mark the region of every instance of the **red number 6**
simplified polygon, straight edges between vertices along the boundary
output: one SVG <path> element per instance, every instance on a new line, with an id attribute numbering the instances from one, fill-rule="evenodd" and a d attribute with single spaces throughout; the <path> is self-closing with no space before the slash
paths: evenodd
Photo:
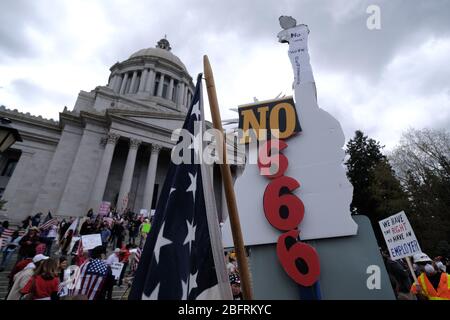
<path id="1" fill-rule="evenodd" d="M 304 216 L 304 211 L 305 211 L 303 202 L 296 196 L 290 193 L 284 194 L 280 194 L 284 188 L 291 192 L 301 186 L 295 179 L 286 176 L 282 176 L 271 181 L 266 188 L 263 199 L 263 206 L 265 215 L 270 224 L 277 229 L 284 231 L 291 230 L 297 228 Z"/>
<path id="2" fill-rule="evenodd" d="M 311 286 L 319 279 L 320 271 L 320 264 L 318 255 L 315 249 L 306 243 L 297 242 L 287 249 L 286 244 L 286 238 L 292 238 L 296 242 L 299 232 L 298 230 L 292 230 L 285 233 L 280 236 L 277 243 L 277 255 L 286 273 L 297 283 L 303 286 Z M 302 273 L 297 267 L 296 262 L 300 258 L 306 265 L 306 272 Z"/>

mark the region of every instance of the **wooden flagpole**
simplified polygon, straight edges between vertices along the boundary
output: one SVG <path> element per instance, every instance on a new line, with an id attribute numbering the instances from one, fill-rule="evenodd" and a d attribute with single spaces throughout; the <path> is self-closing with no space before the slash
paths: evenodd
<path id="1" fill-rule="evenodd" d="M 242 291 L 244 300 L 253 300 L 250 278 L 250 275 L 242 234 L 236 201 L 231 173 L 229 164 L 227 163 L 226 144 L 226 140 L 223 135 L 223 131 L 216 92 L 213 74 L 207 55 L 204 55 L 203 59 L 205 80 L 214 128 L 222 133 L 222 148 L 218 147 L 219 159 L 224 159 L 220 165 L 222 178 L 224 185 L 227 204 L 234 245 L 236 252 L 240 275 L 242 282 Z"/>

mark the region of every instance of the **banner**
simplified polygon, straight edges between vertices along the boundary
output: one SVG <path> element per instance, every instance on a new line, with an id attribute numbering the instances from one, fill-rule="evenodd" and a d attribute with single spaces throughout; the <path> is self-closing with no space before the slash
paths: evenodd
<path id="1" fill-rule="evenodd" d="M 402 258 L 409 257 L 421 252 L 421 249 L 412 228 L 404 211 L 400 212 L 378 222 L 381 228 L 389 253 L 392 260 L 397 260 Z"/>
<path id="2" fill-rule="evenodd" d="M 92 234 L 90 235 L 83 235 L 82 237 L 83 249 L 86 250 L 90 250 L 98 246 L 100 246 L 102 245 L 101 236 L 100 234 Z"/>

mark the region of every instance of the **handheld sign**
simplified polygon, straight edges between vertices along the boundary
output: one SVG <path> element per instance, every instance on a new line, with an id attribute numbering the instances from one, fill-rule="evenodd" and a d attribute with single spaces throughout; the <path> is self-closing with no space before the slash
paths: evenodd
<path id="1" fill-rule="evenodd" d="M 82 236 L 83 249 L 88 250 L 90 250 L 98 246 L 100 246 L 102 245 L 101 236 L 100 234 L 92 234 L 90 235 L 86 235 Z"/>
<path id="2" fill-rule="evenodd" d="M 421 252 L 421 249 L 412 228 L 404 211 L 398 213 L 380 221 L 379 224 L 381 229 L 392 260 L 397 260 L 408 257 Z"/>
<path id="3" fill-rule="evenodd" d="M 112 274 L 116 280 L 118 280 L 122 271 L 124 264 L 122 263 L 112 263 L 111 266 Z"/>
<path id="4" fill-rule="evenodd" d="M 147 209 L 142 209 L 141 208 L 140 213 L 143 217 L 148 217 L 149 215 L 149 213 Z"/>
<path id="5" fill-rule="evenodd" d="M 112 203 L 108 202 L 105 201 L 101 203 L 98 214 L 101 216 L 107 216 L 109 213 L 110 208 L 111 204 Z"/>

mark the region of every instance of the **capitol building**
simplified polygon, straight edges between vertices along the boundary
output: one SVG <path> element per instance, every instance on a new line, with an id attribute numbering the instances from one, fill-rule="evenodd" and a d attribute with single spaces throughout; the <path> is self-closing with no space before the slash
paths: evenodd
<path id="1" fill-rule="evenodd" d="M 171 138 L 173 129 L 182 127 L 194 90 L 193 80 L 182 61 L 172 53 L 169 41 L 161 39 L 155 48 L 143 49 L 133 53 L 127 60 L 113 64 L 107 86 L 99 86 L 89 92 L 81 91 L 72 110 L 65 108 L 59 115 L 59 122 L 8 109 L 4 106 L 0 106 L 0 116 L 9 118 L 22 137 L 23 142 L 17 142 L 0 156 L 0 193 L 5 203 L 2 214 L 12 221 L 19 221 L 32 214 L 51 211 L 56 216 L 83 216 L 91 207 L 97 213 L 102 201 L 106 201 L 119 210 L 127 208 L 138 213 L 142 209 L 154 209 L 163 184 L 170 160 L 170 152 L 175 143 Z M 219 179 L 215 179 L 216 199 L 220 205 L 223 197 Z M 216 167 L 213 171 L 215 176 L 220 174 Z"/>

